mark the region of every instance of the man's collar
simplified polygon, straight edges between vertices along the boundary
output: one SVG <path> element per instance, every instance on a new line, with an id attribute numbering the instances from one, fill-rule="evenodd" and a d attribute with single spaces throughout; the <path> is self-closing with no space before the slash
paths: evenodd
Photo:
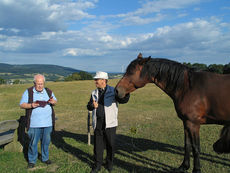
<path id="1" fill-rule="evenodd" d="M 33 92 L 39 93 L 43 94 L 44 92 L 44 87 L 43 90 L 41 92 L 36 90 L 34 86 L 33 88 Z"/>
<path id="2" fill-rule="evenodd" d="M 105 91 L 107 87 L 107 85 L 103 88 L 98 88 L 99 91 Z"/>

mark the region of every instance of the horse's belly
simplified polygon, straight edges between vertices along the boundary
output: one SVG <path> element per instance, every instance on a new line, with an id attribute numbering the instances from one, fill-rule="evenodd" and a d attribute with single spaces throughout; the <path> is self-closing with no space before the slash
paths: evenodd
<path id="1" fill-rule="evenodd" d="M 214 108 L 210 110 L 210 111 L 207 115 L 206 117 L 207 123 L 210 122 L 212 122 L 218 124 L 224 124 L 228 122 L 229 124 L 230 120 L 230 107 L 226 108 L 228 107 L 222 108 L 214 107 Z"/>

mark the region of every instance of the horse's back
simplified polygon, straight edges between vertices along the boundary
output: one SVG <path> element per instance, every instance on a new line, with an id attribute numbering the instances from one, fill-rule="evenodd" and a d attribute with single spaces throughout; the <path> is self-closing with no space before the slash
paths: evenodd
<path id="1" fill-rule="evenodd" d="M 199 118 L 201 124 L 203 123 L 207 123 L 208 120 L 212 120 L 211 123 L 213 123 L 225 121 L 230 121 L 230 75 L 226 75 L 218 74 L 207 72 L 195 72 L 191 80 L 191 86 L 190 90 L 187 94 L 183 105 L 190 105 L 189 107 L 185 108 L 185 112 L 190 112 L 197 115 L 197 122 Z"/>
<path id="2" fill-rule="evenodd" d="M 192 89 L 197 89 L 205 93 L 206 94 L 211 94 L 209 95 L 214 96 L 218 97 L 223 94 L 226 95 L 230 94 L 230 74 L 219 74 L 207 72 L 197 72 L 194 77 L 195 77 L 193 86 L 195 87 Z"/>

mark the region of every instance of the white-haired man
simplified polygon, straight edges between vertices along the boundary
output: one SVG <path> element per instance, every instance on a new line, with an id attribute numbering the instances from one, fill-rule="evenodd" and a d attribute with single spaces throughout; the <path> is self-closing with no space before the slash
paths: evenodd
<path id="1" fill-rule="evenodd" d="M 55 115 L 53 107 L 57 102 L 56 98 L 51 90 L 47 88 L 44 88 L 45 82 L 45 78 L 42 74 L 38 74 L 34 76 L 34 85 L 26 90 L 22 96 L 20 103 L 20 107 L 26 110 L 26 127 L 28 131 L 29 140 L 28 153 L 28 168 L 33 168 L 37 160 L 38 155 L 37 146 L 40 139 L 41 141 L 41 148 L 42 162 L 46 164 L 51 164 L 51 161 L 49 159 L 49 146 L 51 139 L 51 133 L 54 127 L 55 121 Z"/>
<path id="2" fill-rule="evenodd" d="M 93 121 L 94 137 L 94 155 L 95 163 L 92 169 L 91 173 L 95 173 L 100 171 L 102 165 L 103 159 L 103 152 L 105 147 L 107 151 L 106 164 L 106 169 L 110 172 L 112 171 L 114 155 L 114 148 L 116 132 L 116 128 L 118 125 L 118 118 L 117 120 L 118 112 L 118 103 L 126 103 L 129 99 L 129 95 L 127 95 L 122 99 L 116 100 L 114 91 L 114 87 L 112 87 L 107 84 L 108 80 L 108 73 L 99 71 L 94 78 L 96 88 L 91 94 L 90 101 L 88 102 L 87 109 L 93 111 L 92 116 Z"/>

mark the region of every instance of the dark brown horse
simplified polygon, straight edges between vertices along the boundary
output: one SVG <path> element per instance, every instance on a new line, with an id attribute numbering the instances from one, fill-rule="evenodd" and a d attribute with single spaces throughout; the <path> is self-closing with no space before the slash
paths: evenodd
<path id="1" fill-rule="evenodd" d="M 177 62 L 165 59 L 155 58 L 143 58 L 141 54 L 139 54 L 137 59 L 131 62 L 127 68 L 126 72 L 123 77 L 118 83 L 115 89 L 116 91 L 116 97 L 123 98 L 126 94 L 134 91 L 139 88 L 143 87 L 148 83 L 154 83 L 166 93 L 170 96 L 174 103 L 175 109 L 179 118 L 183 121 L 184 129 L 184 159 L 180 167 L 174 170 L 176 172 L 186 172 L 190 166 L 190 153 L 192 148 L 192 150 L 194 161 L 193 173 L 201 173 L 200 160 L 200 139 L 199 135 L 200 125 L 205 124 L 217 124 L 224 125 L 220 138 L 213 146 L 214 150 L 219 153 L 230 153 L 230 79 L 230 75 L 224 75 L 207 72 L 197 71 Z"/>

